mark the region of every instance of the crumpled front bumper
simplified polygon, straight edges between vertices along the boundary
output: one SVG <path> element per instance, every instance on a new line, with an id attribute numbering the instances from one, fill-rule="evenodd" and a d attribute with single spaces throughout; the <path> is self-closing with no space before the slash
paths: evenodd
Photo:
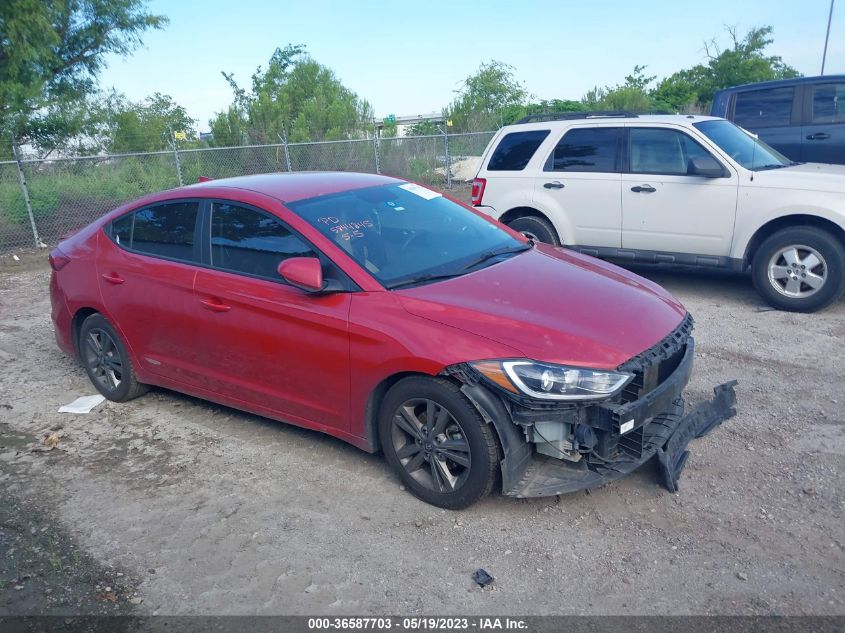
<path id="1" fill-rule="evenodd" d="M 599 486 L 628 474 L 657 455 L 663 484 L 672 492 L 678 491 L 678 481 L 688 456 L 687 446 L 692 439 L 702 437 L 724 421 L 735 415 L 736 394 L 734 388 L 737 381 L 730 381 L 714 388 L 714 398 L 699 405 L 687 415 L 681 415 L 675 412 L 658 416 L 643 427 L 643 450 L 639 459 L 624 454 L 613 460 L 608 460 L 598 464 L 584 459 L 576 463 L 534 454 L 520 466 L 521 474 L 511 479 L 511 485 L 503 491 L 506 495 L 518 497 L 538 497 L 558 495 Z M 676 393 L 673 405 L 681 408 L 680 393 Z"/>

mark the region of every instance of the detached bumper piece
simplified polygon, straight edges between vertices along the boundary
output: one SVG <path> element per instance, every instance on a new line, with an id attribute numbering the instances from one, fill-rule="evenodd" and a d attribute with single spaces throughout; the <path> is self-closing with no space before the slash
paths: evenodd
<path id="1" fill-rule="evenodd" d="M 716 387 L 713 399 L 699 405 L 687 415 L 683 415 L 683 402 L 678 394 L 670 407 L 663 408 L 668 412 L 653 418 L 637 429 L 636 450 L 618 450 L 614 459 L 603 459 L 596 455 L 575 463 L 535 454 L 522 465 L 524 469 L 517 477 L 511 478 L 512 484 L 504 491 L 506 495 L 517 497 L 533 497 L 552 496 L 600 486 L 630 473 L 657 455 L 663 485 L 672 492 L 678 491 L 678 481 L 689 456 L 687 446 L 692 439 L 702 437 L 736 413 L 735 379 Z"/>

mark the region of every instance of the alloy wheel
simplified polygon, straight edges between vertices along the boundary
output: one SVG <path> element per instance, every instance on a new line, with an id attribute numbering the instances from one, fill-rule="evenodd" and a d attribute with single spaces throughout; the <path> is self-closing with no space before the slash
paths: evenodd
<path id="1" fill-rule="evenodd" d="M 109 333 L 99 328 L 92 328 L 88 333 L 85 339 L 85 362 L 93 377 L 105 391 L 113 391 L 119 387 L 123 379 L 123 362 L 116 343 Z"/>
<path id="2" fill-rule="evenodd" d="M 449 493 L 458 489 L 465 483 L 471 469 L 471 450 L 461 426 L 447 408 L 430 399 L 416 398 L 405 401 L 396 411 L 392 420 L 391 439 L 395 452 L 402 466 L 412 478 L 425 487 L 436 492 Z"/>
<path id="3" fill-rule="evenodd" d="M 828 274 L 828 269 L 825 259 L 817 250 L 805 245 L 790 245 L 777 251 L 769 261 L 768 270 L 768 279 L 777 292 L 790 298 L 806 298 L 818 292 L 826 282 Z"/>

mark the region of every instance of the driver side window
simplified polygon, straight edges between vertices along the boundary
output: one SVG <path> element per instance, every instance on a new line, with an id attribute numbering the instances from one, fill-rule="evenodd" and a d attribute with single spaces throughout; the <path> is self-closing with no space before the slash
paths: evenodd
<path id="1" fill-rule="evenodd" d="M 215 268 L 265 278 L 274 281 L 281 281 L 277 271 L 278 265 L 285 259 L 293 257 L 316 257 L 314 251 L 301 239 L 290 231 L 276 218 L 249 208 L 226 203 L 214 203 L 211 212 L 211 265 Z"/>
<path id="2" fill-rule="evenodd" d="M 675 130 L 658 128 L 645 128 L 633 127 L 630 131 L 630 173 L 672 175 L 687 175 L 690 159 L 711 157 L 710 153 L 686 134 Z"/>

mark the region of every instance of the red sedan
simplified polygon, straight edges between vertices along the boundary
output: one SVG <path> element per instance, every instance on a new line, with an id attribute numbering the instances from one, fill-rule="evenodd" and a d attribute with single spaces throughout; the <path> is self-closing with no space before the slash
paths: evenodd
<path id="1" fill-rule="evenodd" d="M 206 182 L 145 197 L 115 210 L 61 243 L 51 254 L 52 315 L 59 347 L 80 359 L 96 388 L 111 401 L 128 401 L 156 385 L 336 436 L 368 452 L 381 451 L 409 490 L 427 502 L 447 508 L 464 508 L 492 490 L 500 479 L 503 493 L 514 496 L 554 495 L 594 486 L 627 473 L 657 454 L 666 486 L 675 490 L 690 438 L 702 435 L 733 413 L 733 385 L 718 386 L 715 398 L 684 417 L 681 395 L 691 373 L 693 356 L 692 321 L 681 304 L 659 286 L 612 265 L 562 249 L 535 243 L 463 205 L 421 186 L 390 177 L 344 173 L 258 175 Z"/>

